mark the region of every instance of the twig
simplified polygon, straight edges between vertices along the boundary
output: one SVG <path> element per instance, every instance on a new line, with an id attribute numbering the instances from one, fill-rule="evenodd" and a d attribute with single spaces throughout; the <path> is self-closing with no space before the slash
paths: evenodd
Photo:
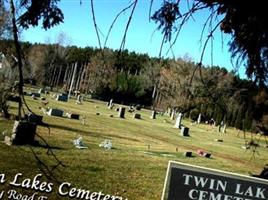
<path id="1" fill-rule="evenodd" d="M 132 19 L 134 12 L 135 11 L 138 0 L 135 0 L 133 6 L 132 11 L 131 9 L 131 13 L 130 15 L 126 26 L 125 29 L 122 41 L 120 46 L 120 50 L 121 52 L 124 48 L 126 40 L 126 36 L 129 28 L 130 23 Z"/>
<path id="2" fill-rule="evenodd" d="M 99 31 L 96 20 L 95 15 L 94 7 L 93 0 L 91 0 L 91 11 L 93 19 L 94 26 L 98 41 L 99 47 L 101 49 L 102 49 L 101 40 L 100 41 Z"/>
<path id="3" fill-rule="evenodd" d="M 130 8 L 131 8 L 132 5 L 133 7 L 134 2 L 131 3 L 131 4 L 123 9 L 117 14 L 112 23 L 110 26 L 109 30 L 106 37 L 104 44 L 104 48 L 105 47 L 107 42 L 112 29 L 115 23 L 121 14 L 123 13 Z"/>

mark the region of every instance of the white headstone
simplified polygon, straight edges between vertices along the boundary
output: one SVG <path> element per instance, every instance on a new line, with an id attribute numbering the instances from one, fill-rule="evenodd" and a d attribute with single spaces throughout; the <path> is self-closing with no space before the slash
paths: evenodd
<path id="1" fill-rule="evenodd" d="M 201 123 L 201 119 L 202 117 L 201 112 L 198 117 L 197 122 L 199 125 Z"/>
<path id="2" fill-rule="evenodd" d="M 156 117 L 156 111 L 153 110 L 151 115 L 151 119 L 155 119 Z"/>
<path id="3" fill-rule="evenodd" d="M 82 96 L 80 95 L 77 96 L 76 104 L 82 104 Z"/>
<path id="4" fill-rule="evenodd" d="M 171 115 L 171 120 L 174 120 L 175 118 L 175 110 L 173 108 Z"/>
<path id="5" fill-rule="evenodd" d="M 177 119 L 176 118 L 175 128 L 180 128 L 181 124 L 181 122 L 183 114 L 181 113 L 179 113 Z"/>

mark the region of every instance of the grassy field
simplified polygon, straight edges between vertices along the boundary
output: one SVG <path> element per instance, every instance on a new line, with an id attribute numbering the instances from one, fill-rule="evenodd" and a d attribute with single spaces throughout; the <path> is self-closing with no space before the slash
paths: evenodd
<path id="1" fill-rule="evenodd" d="M 65 196 L 61 197 L 57 192 L 57 187 L 63 182 L 69 182 L 73 187 L 120 196 L 133 200 L 160 200 L 163 187 L 168 161 L 171 160 L 243 174 L 253 173 L 259 174 L 263 167 L 268 161 L 268 151 L 262 138 L 254 159 L 251 149 L 246 150 L 241 148 L 245 143 L 242 133 L 237 137 L 238 130 L 228 128 L 226 134 L 218 133 L 216 127 L 203 124 L 199 125 L 193 124 L 187 119 L 183 119 L 183 124 L 190 128 L 190 137 L 183 137 L 179 135 L 179 130 L 173 127 L 175 122 L 168 117 L 157 115 L 156 120 L 150 119 L 151 111 L 143 109 L 139 112 L 143 119 L 132 119 L 133 113 L 126 112 L 125 119 L 118 118 L 115 109 L 120 106 L 116 104 L 113 110 L 108 109 L 105 102 L 92 100 L 83 102 L 83 105 L 76 105 L 74 99 L 67 103 L 55 101 L 48 94 L 49 107 L 62 109 L 66 112 L 70 111 L 85 116 L 86 125 L 82 125 L 81 121 L 49 116 L 44 116 L 44 121 L 50 125 L 51 133 L 44 127 L 38 127 L 37 131 L 51 146 L 56 156 L 66 167 L 60 166 L 54 171 L 54 176 L 58 181 L 48 179 L 44 175 L 44 168 L 37 161 L 34 155 L 38 156 L 47 166 L 52 167 L 57 163 L 52 156 L 47 154 L 47 149 L 42 147 L 10 146 L 0 143 L 0 174 L 5 174 L 7 182 L 0 184 L 0 191 L 14 188 L 7 183 L 12 180 L 16 173 L 22 173 L 24 178 L 32 178 L 39 173 L 43 174 L 42 180 L 54 183 L 53 190 L 50 194 L 39 192 L 53 200 L 60 199 L 69 199 Z M 40 100 L 33 100 L 29 97 L 26 97 L 29 106 L 36 113 L 42 115 Z M 12 121 L 0 119 L 0 131 L 10 133 L 13 125 Z M 78 149 L 74 147 L 73 140 L 79 137 L 83 136 L 83 142 L 89 149 Z M 111 139 L 114 149 L 108 150 L 99 147 L 100 143 L 106 139 Z M 210 159 L 198 156 L 195 151 L 202 149 L 212 154 Z M 182 155 L 186 151 L 192 151 L 195 155 L 189 158 Z M 17 189 L 25 194 L 32 194 L 34 190 Z M 17 105 L 12 103 L 11 109 L 14 113 Z M 215 139 L 222 139 L 224 142 L 216 142 Z M 250 133 L 246 137 L 250 140 Z"/>

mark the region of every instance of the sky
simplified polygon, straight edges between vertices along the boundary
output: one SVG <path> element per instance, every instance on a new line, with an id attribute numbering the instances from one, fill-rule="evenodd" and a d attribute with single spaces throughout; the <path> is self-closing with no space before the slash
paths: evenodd
<path id="1" fill-rule="evenodd" d="M 89 46 L 94 47 L 99 47 L 92 17 L 91 9 L 89 0 L 81 0 L 82 4 L 77 0 L 61 0 L 59 6 L 64 15 L 64 23 L 45 31 L 39 27 L 31 28 L 24 30 L 21 36 L 21 40 L 36 43 L 56 43 L 60 34 L 64 34 L 65 38 L 64 45 L 75 45 L 81 47 Z M 150 0 L 139 0 L 130 25 L 128 31 L 125 49 L 139 53 L 146 53 L 152 57 L 158 57 L 159 55 L 162 38 L 161 31 L 156 31 L 157 25 L 151 19 L 149 22 L 149 14 Z M 209 14 L 209 11 L 202 11 L 187 23 L 182 30 L 173 49 L 173 55 L 170 51 L 167 55 L 167 51 L 169 44 L 165 45 L 162 51 L 162 56 L 167 57 L 179 57 L 190 56 L 194 62 L 199 62 L 202 50 L 202 43 L 204 43 L 207 34 L 205 34 L 201 44 L 200 42 L 201 32 L 205 21 Z M 103 46 L 104 42 L 110 26 L 118 13 L 129 4 L 130 0 L 95 0 L 94 4 L 96 19 L 100 32 L 101 45 Z M 231 55 L 228 51 L 228 43 L 230 36 L 220 33 L 220 30 L 217 30 L 214 35 L 213 42 L 213 59 L 211 59 L 211 45 L 209 42 L 204 55 L 203 64 L 209 66 L 213 64 L 230 70 L 234 69 L 230 59 Z M 106 46 L 113 49 L 119 49 L 127 21 L 131 10 L 127 10 L 118 20 L 113 27 Z M 152 10 L 154 11 L 160 7 L 162 1 L 158 0 L 154 0 Z M 239 70 L 240 77 L 245 77 L 242 66 Z M 182 10 L 186 10 L 186 5 L 183 5 Z"/>

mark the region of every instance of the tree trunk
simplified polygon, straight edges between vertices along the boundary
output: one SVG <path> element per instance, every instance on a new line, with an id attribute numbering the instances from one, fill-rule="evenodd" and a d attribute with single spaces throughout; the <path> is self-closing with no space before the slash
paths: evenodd
<path id="1" fill-rule="evenodd" d="M 57 79 L 56 84 L 56 88 L 58 88 L 59 83 L 62 71 L 62 66 L 61 64 L 60 68 Z"/>
<path id="2" fill-rule="evenodd" d="M 23 74 L 22 70 L 23 66 L 21 53 L 21 49 L 18 38 L 18 31 L 16 23 L 16 16 L 15 18 L 16 12 L 13 0 L 10 0 L 10 6 L 12 18 L 13 33 L 14 41 L 15 46 L 16 50 L 19 74 L 19 89 L 18 87 L 19 92 L 19 96 L 23 99 Z M 22 101 L 19 102 L 18 115 L 19 119 L 21 119 L 22 111 Z"/>

